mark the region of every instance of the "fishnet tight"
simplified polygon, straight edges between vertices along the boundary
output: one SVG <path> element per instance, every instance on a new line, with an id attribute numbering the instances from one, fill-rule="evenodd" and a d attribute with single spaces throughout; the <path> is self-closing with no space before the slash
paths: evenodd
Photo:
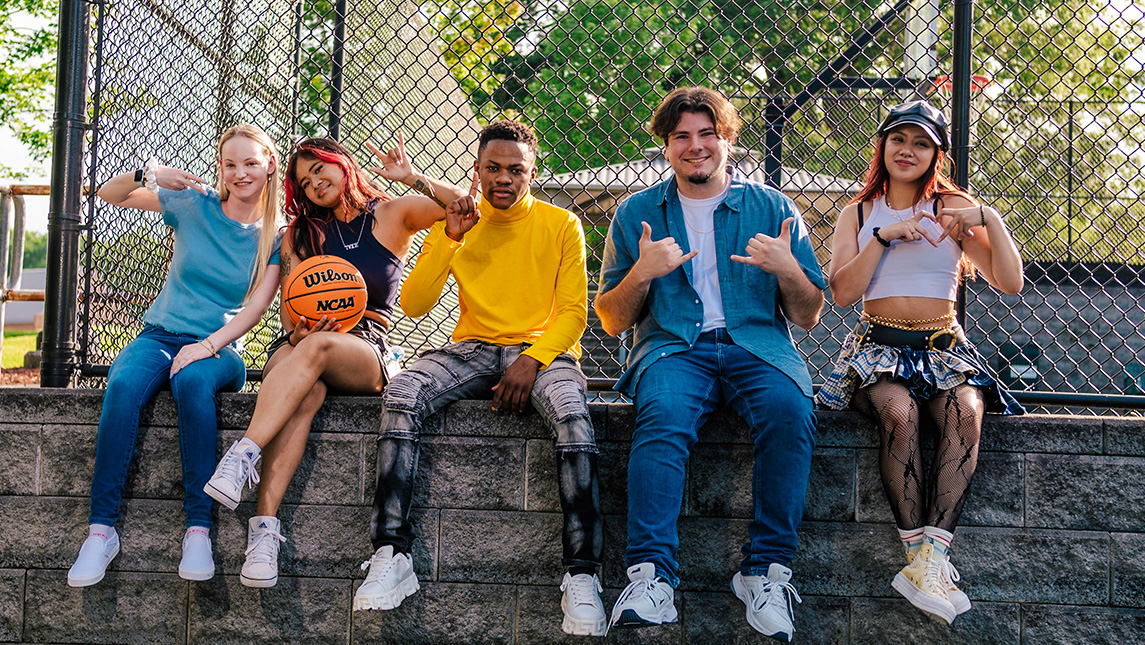
<path id="1" fill-rule="evenodd" d="M 855 394 L 856 407 L 876 421 L 880 429 L 880 470 L 884 489 L 899 527 L 905 530 L 931 525 L 953 533 L 962 510 L 976 467 L 984 408 L 983 396 L 978 388 L 965 384 L 942 392 L 924 403 L 938 431 L 935 454 L 924 499 L 920 437 L 920 404 L 903 385 L 883 377 Z"/>

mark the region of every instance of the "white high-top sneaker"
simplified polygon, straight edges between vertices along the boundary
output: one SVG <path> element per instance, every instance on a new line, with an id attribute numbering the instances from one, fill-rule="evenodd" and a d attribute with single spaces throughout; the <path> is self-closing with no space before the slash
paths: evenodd
<path id="1" fill-rule="evenodd" d="M 215 473 L 204 487 L 204 491 L 211 497 L 231 510 L 235 509 L 242 499 L 243 488 L 248 485 L 252 488 L 260 481 L 259 473 L 256 467 L 261 455 L 258 446 L 249 440 L 241 439 L 233 444 L 225 453 L 217 466 Z"/>
<path id="2" fill-rule="evenodd" d="M 277 583 L 278 571 L 278 556 L 280 543 L 287 540 L 280 533 L 281 524 L 277 517 L 271 516 L 255 516 L 250 518 L 248 525 L 248 545 L 246 551 L 246 558 L 241 570 L 240 581 L 244 586 L 261 588 L 272 587 Z"/>

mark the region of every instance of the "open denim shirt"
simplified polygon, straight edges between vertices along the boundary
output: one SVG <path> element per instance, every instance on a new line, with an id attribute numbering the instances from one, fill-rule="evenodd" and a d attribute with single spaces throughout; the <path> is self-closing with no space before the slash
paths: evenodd
<path id="1" fill-rule="evenodd" d="M 811 380 L 804 360 L 794 345 L 787 321 L 780 307 L 777 277 L 752 265 L 732 261 L 730 255 L 744 255 L 749 240 L 759 233 L 777 238 L 784 220 L 792 217 L 792 252 L 808 279 L 822 290 L 827 285 L 811 245 L 807 227 L 791 199 L 771 187 L 746 180 L 738 171 L 732 171 L 730 190 L 713 215 L 718 277 L 728 333 L 736 344 L 788 375 L 808 397 L 812 397 Z M 651 283 L 642 311 L 636 323 L 627 368 L 615 388 L 633 398 L 641 373 L 659 358 L 688 350 L 699 338 L 703 321 L 703 306 L 692 284 L 693 268 L 689 262 Z M 600 292 L 615 288 L 637 261 L 643 220 L 651 226 L 653 241 L 672 236 L 686 254 L 690 250 L 675 176 L 626 199 L 620 206 L 608 232 L 601 271 Z"/>

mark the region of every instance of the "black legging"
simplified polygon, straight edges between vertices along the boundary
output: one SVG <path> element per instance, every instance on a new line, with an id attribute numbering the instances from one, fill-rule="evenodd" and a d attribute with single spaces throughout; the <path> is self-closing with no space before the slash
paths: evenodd
<path id="1" fill-rule="evenodd" d="M 924 494 L 920 445 L 920 405 L 905 386 L 882 376 L 878 381 L 856 393 L 854 400 L 857 408 L 875 420 L 880 429 L 880 469 L 883 486 L 899 528 L 908 530 L 930 525 L 953 533 L 960 516 L 976 467 L 985 404 L 980 388 L 964 384 L 942 392 L 924 403 L 935 423 L 939 434 L 929 480 Z"/>

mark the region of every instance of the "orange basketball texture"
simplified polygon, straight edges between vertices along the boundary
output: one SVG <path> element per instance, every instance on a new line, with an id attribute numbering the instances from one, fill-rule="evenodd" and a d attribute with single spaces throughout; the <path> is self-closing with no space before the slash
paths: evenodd
<path id="1" fill-rule="evenodd" d="M 292 272 L 288 280 L 282 304 L 293 323 L 297 325 L 302 316 L 312 323 L 324 315 L 342 326 L 339 331 L 346 332 L 353 328 L 364 315 L 367 297 L 365 282 L 359 271 L 349 262 L 339 257 L 326 255 L 320 255 L 309 258 L 298 265 Z"/>

